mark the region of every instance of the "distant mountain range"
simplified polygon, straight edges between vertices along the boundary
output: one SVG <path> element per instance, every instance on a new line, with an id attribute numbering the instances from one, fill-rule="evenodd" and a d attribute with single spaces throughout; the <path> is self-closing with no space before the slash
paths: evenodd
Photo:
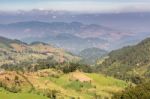
<path id="1" fill-rule="evenodd" d="M 68 23 L 75 21 L 80 22 L 86 24 L 95 24 L 102 25 L 113 28 L 121 30 L 125 30 L 135 32 L 149 32 L 150 30 L 149 28 L 150 24 L 150 12 L 134 12 L 126 13 L 128 12 L 122 13 L 117 12 L 113 13 L 78 13 L 72 12 L 62 11 L 44 10 L 34 9 L 30 11 L 26 11 L 20 10 L 12 12 L 0 11 L 0 23 L 3 24 L 13 23 L 25 21 L 35 21 L 50 22 L 70 22 Z"/>
<path id="2" fill-rule="evenodd" d="M 43 37 L 52 36 L 56 36 L 63 33 L 67 34 L 71 34 L 77 36 L 79 36 L 83 38 L 87 38 L 89 37 L 93 38 L 103 36 L 105 39 L 105 36 L 110 35 L 115 32 L 116 33 L 121 33 L 117 31 L 110 28 L 94 24 L 92 24 L 86 25 L 79 22 L 73 22 L 69 23 L 61 22 L 54 22 L 50 23 L 44 22 L 34 21 L 30 21 L 28 22 L 20 22 L 8 24 L 1 24 L 0 27 L 0 34 L 3 35 L 10 35 L 10 37 L 19 38 L 36 37 Z M 1 34 L 4 33 L 5 31 L 5 34 Z"/>
<path id="3" fill-rule="evenodd" d="M 126 13 L 76 13 L 64 11 L 43 10 L 33 9 L 35 10 L 27 11 L 22 11 L 22 10 L 11 12 L 6 12 L 0 11 L 0 36 L 2 36 L 14 39 L 19 39 L 27 43 L 30 43 L 34 41 L 39 41 L 52 44 L 53 45 L 63 48 L 74 53 L 78 53 L 83 50 L 87 48 L 95 47 L 109 51 L 117 49 L 127 45 L 131 45 L 136 44 L 145 38 L 150 36 L 149 22 L 150 14 L 149 12 Z"/>
<path id="4" fill-rule="evenodd" d="M 117 39 L 121 37 L 126 34 L 119 34 L 121 33 L 117 31 L 106 27 L 94 24 L 92 24 L 86 25 L 79 22 L 66 23 L 62 22 L 56 22 L 50 23 L 34 21 L 29 21 L 31 22 L 22 22 L 7 24 L 1 24 L 0 27 L 0 35 L 3 35 L 12 38 L 17 38 L 29 43 L 35 41 L 40 41 L 53 44 L 59 47 L 61 47 L 73 52 L 79 52 L 84 49 L 86 48 L 95 47 L 103 48 L 104 49 L 108 42 L 112 40 L 113 37 L 113 39 Z M 116 38 L 116 34 L 118 34 L 117 37 L 118 38 Z M 114 36 L 113 33 L 116 33 Z"/>
<path id="5" fill-rule="evenodd" d="M 133 44 L 137 43 L 145 37 L 149 36 L 150 35 L 149 33 L 145 34 L 137 33 L 137 34 L 130 32 L 121 32 L 111 28 L 99 25 L 93 24 L 86 24 L 88 25 L 78 22 L 73 22 L 69 23 L 61 22 L 54 22 L 50 23 L 44 22 L 34 21 L 31 21 L 27 22 L 21 22 L 6 24 L 1 24 L 0 27 L 0 35 L 11 38 L 16 38 L 28 43 L 30 43 L 35 41 L 39 41 L 52 44 L 59 47 L 63 48 L 67 50 L 75 53 L 79 53 L 80 51 L 85 49 L 88 48 L 95 47 L 111 51 L 109 50 L 120 48 L 126 45 Z"/>

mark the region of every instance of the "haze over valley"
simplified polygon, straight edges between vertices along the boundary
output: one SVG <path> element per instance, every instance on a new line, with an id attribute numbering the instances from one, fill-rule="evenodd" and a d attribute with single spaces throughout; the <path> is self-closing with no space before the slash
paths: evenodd
<path id="1" fill-rule="evenodd" d="M 84 13 L 73 13 L 65 11 L 42 10 L 38 10 L 34 9 L 36 10 L 27 11 L 5 12 L 1 12 L 0 15 L 1 24 L 0 27 L 0 32 L 1 36 L 2 36 L 14 39 L 19 39 L 26 42 L 26 43 L 30 43 L 36 41 L 46 42 L 65 49 L 74 53 L 78 53 L 83 50 L 87 48 L 93 47 L 97 47 L 109 51 L 120 48 L 124 46 L 135 44 L 147 37 L 149 36 L 149 22 L 147 21 L 149 17 L 149 12 L 117 13 L 112 13 L 108 14 L 102 13 L 92 13 L 88 14 Z M 117 26 L 112 26 L 115 25 Z"/>

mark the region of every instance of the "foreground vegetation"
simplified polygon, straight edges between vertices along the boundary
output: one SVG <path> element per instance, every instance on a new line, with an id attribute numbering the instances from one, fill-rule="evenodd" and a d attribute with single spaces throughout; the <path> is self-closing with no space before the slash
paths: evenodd
<path id="1" fill-rule="evenodd" d="M 23 97 L 23 99 L 28 99 L 28 97 L 34 97 L 31 99 L 45 99 L 49 98 L 60 99 L 60 98 L 71 99 L 69 98 L 76 99 L 78 98 L 83 99 L 89 99 L 93 98 L 97 99 L 98 97 L 104 99 L 109 99 L 112 97 L 113 93 L 116 93 L 122 90 L 129 85 L 126 82 L 112 78 L 113 77 L 107 77 L 101 74 L 89 73 L 85 73 L 77 71 L 68 73 L 63 73 L 62 71 L 54 69 L 44 69 L 46 70 L 41 70 L 34 72 L 25 72 L 5 71 L 1 72 L 0 79 L 1 90 L 0 93 L 0 97 L 6 97 L 9 99 L 17 99 Z M 18 96 L 18 98 L 14 97 Z"/>
<path id="2" fill-rule="evenodd" d="M 118 93 L 114 95 L 112 99 L 150 99 L 150 82 L 145 82 L 147 83 L 140 84 L 135 87 L 128 87 L 125 91 L 121 92 Z"/>

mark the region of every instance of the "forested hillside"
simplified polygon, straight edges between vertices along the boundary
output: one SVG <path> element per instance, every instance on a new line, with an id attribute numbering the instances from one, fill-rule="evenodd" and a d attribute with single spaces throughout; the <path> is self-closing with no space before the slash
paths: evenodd
<path id="1" fill-rule="evenodd" d="M 140 83 L 142 82 L 144 78 L 149 78 L 150 76 L 150 43 L 150 38 L 144 40 L 138 44 L 134 46 L 131 46 L 125 47 L 121 49 L 114 51 L 113 51 L 108 55 L 109 57 L 101 64 L 97 66 L 96 70 L 105 73 L 106 75 L 110 75 L 120 79 L 129 80 L 130 80 L 135 83 Z"/>

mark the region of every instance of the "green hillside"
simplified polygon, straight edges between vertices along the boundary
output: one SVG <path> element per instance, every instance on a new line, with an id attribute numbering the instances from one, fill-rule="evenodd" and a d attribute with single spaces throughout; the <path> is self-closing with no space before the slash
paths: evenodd
<path id="1" fill-rule="evenodd" d="M 112 51 L 108 56 L 110 57 L 106 59 L 105 60 L 102 64 L 98 65 L 96 70 L 99 71 L 100 71 L 108 75 L 110 75 L 120 79 L 130 80 L 134 82 L 135 83 L 140 83 L 142 82 L 144 78 L 149 78 L 150 76 L 150 71 L 149 73 L 150 67 L 150 38 L 144 40 L 140 43 L 138 45 L 125 47 L 121 49 L 114 51 Z"/>

